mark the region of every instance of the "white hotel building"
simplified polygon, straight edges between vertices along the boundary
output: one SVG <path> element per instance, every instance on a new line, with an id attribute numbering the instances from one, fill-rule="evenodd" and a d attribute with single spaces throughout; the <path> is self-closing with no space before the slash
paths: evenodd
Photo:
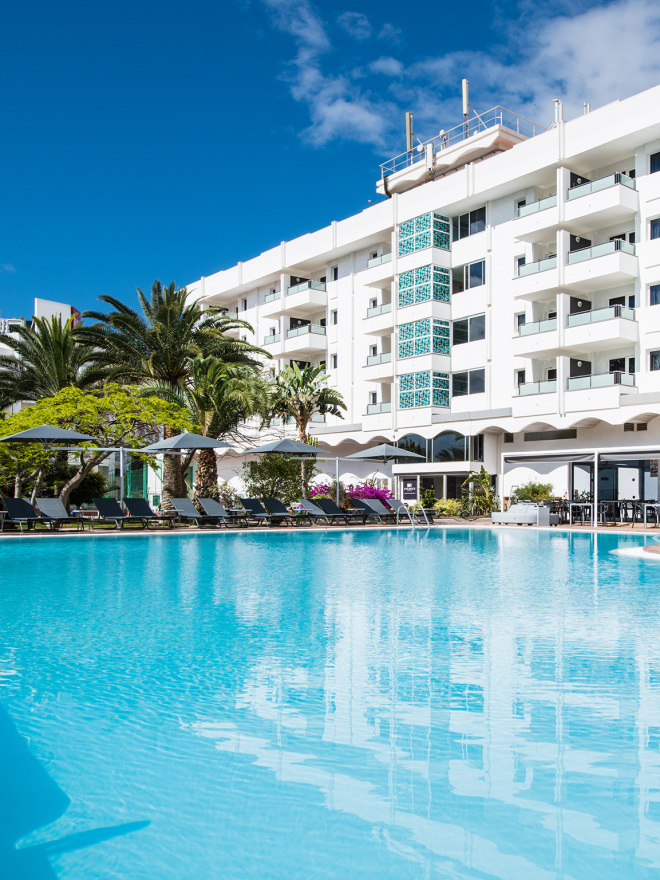
<path id="1" fill-rule="evenodd" d="M 499 107 L 384 164 L 376 190 L 386 198 L 358 214 L 291 241 L 187 286 L 206 305 L 223 307 L 249 322 L 255 331 L 244 335 L 272 355 L 274 367 L 293 361 L 325 364 L 331 386 L 342 392 L 347 408 L 344 419 L 330 417 L 311 426 L 321 445 L 339 457 L 380 442 L 398 442 L 426 456 L 425 463 L 389 466 L 386 476 L 407 479 L 408 490 L 433 486 L 437 496 L 456 497 L 467 472 L 484 464 L 504 497 L 516 486 L 538 477 L 553 484 L 556 494 L 593 491 L 594 471 L 598 470 L 598 498 L 658 498 L 658 461 L 660 457 L 660 86 L 566 122 L 556 101 L 554 124 L 547 131 Z M 226 479 L 238 473 L 235 459 L 220 470 Z M 351 462 L 344 462 L 339 476 L 361 474 Z"/>

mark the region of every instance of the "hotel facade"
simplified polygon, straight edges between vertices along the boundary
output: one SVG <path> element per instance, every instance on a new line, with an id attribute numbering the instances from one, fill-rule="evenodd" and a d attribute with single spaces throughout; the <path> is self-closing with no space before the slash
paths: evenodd
<path id="1" fill-rule="evenodd" d="M 660 86 L 565 122 L 561 102 L 555 102 L 555 121 L 547 130 L 499 107 L 471 119 L 381 166 L 377 189 L 383 199 L 359 213 L 188 285 L 189 292 L 206 306 L 220 307 L 248 322 L 254 330 L 239 333 L 268 352 L 275 371 L 291 361 L 325 365 L 330 385 L 342 393 L 347 409 L 342 419 L 329 416 L 310 426 L 320 445 L 338 458 L 380 442 L 394 442 L 424 456 L 416 465 L 393 464 L 379 471 L 411 500 L 423 488 L 433 488 L 437 497 L 456 497 L 468 472 L 485 465 L 503 498 L 531 478 L 553 483 L 555 495 L 597 494 L 599 498 L 657 498 L 660 448 Z M 235 457 L 221 461 L 221 477 L 232 480 L 239 472 Z M 341 479 L 363 476 L 353 463 L 339 461 Z M 335 461 L 327 461 L 323 470 L 335 473 Z"/>

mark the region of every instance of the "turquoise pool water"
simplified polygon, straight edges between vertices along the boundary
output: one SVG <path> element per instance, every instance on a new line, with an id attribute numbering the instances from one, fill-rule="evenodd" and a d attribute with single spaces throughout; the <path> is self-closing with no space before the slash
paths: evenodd
<path id="1" fill-rule="evenodd" d="M 640 538 L 521 530 L 454 530 L 237 534 L 0 541 L 0 877 L 39 880 L 50 878 L 221 878 L 227 880 L 498 878 L 505 880 L 633 880 L 658 877 L 660 866 L 660 563 L 612 555 L 612 548 L 639 545 Z"/>

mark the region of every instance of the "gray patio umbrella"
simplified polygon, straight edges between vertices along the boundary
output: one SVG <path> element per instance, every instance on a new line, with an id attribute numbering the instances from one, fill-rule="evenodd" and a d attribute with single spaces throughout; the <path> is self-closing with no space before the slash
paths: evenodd
<path id="1" fill-rule="evenodd" d="M 281 453 L 289 455 L 314 454 L 319 454 L 327 451 L 311 445 L 287 438 L 283 438 L 246 451 L 246 453 L 254 454 L 271 453 Z"/>
<path id="2" fill-rule="evenodd" d="M 51 426 L 44 424 L 44 425 L 14 434 L 0 438 L 0 442 L 11 442 L 42 443 L 47 447 L 53 443 L 59 443 L 65 445 L 73 445 L 79 442 L 96 442 L 96 439 L 88 435 L 74 431 Z"/>
<path id="3" fill-rule="evenodd" d="M 384 463 L 396 458 L 405 458 L 411 460 L 415 459 L 420 460 L 426 460 L 424 456 L 394 446 L 389 444 L 381 444 L 372 448 L 345 456 L 345 460 L 376 460 Z"/>
<path id="4" fill-rule="evenodd" d="M 223 441 L 190 432 L 186 432 L 160 441 L 135 451 L 144 452 L 170 452 L 187 451 L 195 449 L 224 448 L 232 448 L 231 445 Z"/>

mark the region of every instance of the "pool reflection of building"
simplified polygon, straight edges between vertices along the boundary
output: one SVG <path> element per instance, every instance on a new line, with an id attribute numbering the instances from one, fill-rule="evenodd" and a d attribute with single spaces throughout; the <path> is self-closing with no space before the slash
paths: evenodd
<path id="1" fill-rule="evenodd" d="M 227 721 L 200 720 L 193 729 L 223 750 L 249 755 L 283 782 L 317 787 L 329 809 L 350 813 L 388 833 L 391 845 L 424 864 L 446 859 L 492 877 L 632 877 L 633 863 L 660 867 L 660 665 L 651 656 L 632 608 L 630 628 L 612 627 L 605 612 L 599 618 L 597 588 L 590 614 L 600 625 L 590 628 L 587 612 L 557 596 L 550 615 L 536 617 L 513 599 L 506 616 L 489 617 L 468 588 L 460 600 L 448 595 L 445 619 L 432 586 L 417 583 L 414 598 L 391 603 L 389 614 L 354 595 L 348 579 L 344 588 L 326 596 L 325 629 L 333 634 L 322 666 L 291 666 L 269 655 L 252 666 Z M 556 537 L 559 565 L 570 537 Z"/>

